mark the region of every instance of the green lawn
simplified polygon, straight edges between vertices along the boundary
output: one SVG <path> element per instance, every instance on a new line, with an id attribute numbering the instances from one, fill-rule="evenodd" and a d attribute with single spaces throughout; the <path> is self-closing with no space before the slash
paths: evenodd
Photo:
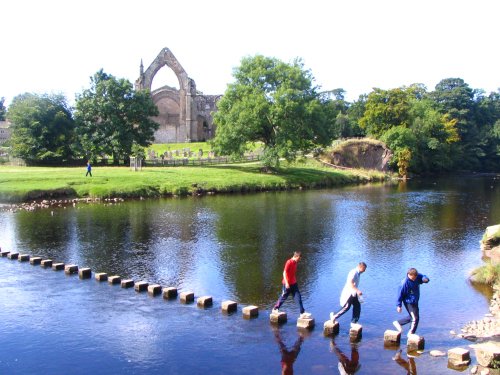
<path id="1" fill-rule="evenodd" d="M 0 166 L 0 202 L 20 202 L 39 198 L 62 197 L 151 197 L 194 194 L 198 193 L 215 192 L 220 193 L 326 187 L 384 180 L 384 175 L 376 172 L 358 171 L 340 171 L 324 168 L 312 160 L 307 163 L 285 165 L 277 174 L 260 173 L 260 163 L 254 163 L 193 167 L 154 167 L 144 168 L 140 171 L 133 171 L 126 167 L 104 167 L 94 166 L 92 170 L 93 177 L 85 177 L 86 167 L 22 167 Z"/>

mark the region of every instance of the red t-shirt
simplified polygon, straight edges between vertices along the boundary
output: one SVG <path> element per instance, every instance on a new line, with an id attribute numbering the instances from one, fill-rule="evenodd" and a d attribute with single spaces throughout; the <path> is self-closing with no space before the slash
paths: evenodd
<path id="1" fill-rule="evenodd" d="M 289 285 L 295 284 L 296 282 L 296 276 L 297 262 L 292 258 L 286 262 L 284 269 Z M 282 283 L 285 285 L 285 280 L 283 277 Z"/>

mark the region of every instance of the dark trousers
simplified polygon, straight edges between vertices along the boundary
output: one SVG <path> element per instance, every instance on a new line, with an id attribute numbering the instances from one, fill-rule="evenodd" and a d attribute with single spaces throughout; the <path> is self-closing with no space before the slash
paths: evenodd
<path id="1" fill-rule="evenodd" d="M 92 174 L 90 170 L 87 170 L 86 176 L 88 176 L 90 173 L 90 177 L 92 177 Z"/>
<path id="2" fill-rule="evenodd" d="M 411 322 L 411 326 L 409 332 L 410 334 L 414 334 L 416 331 L 419 321 L 419 309 L 418 304 L 409 304 L 405 302 L 404 301 L 404 305 L 409 315 L 405 318 L 398 320 L 399 324 L 402 326 Z"/>
<path id="3" fill-rule="evenodd" d="M 300 312 L 301 314 L 305 312 L 303 305 L 301 296 L 297 283 L 290 285 L 290 288 L 287 289 L 283 283 L 283 286 L 282 293 L 274 307 L 275 309 L 279 309 L 291 293 L 294 299 L 296 294 L 298 297 L 298 301 L 300 308 Z"/>
<path id="4" fill-rule="evenodd" d="M 336 319 L 343 315 L 344 314 L 349 310 L 352 305 L 353 307 L 352 319 L 351 322 L 356 324 L 360 317 L 361 307 L 357 294 L 354 296 L 350 296 L 346 303 L 335 315 Z"/>

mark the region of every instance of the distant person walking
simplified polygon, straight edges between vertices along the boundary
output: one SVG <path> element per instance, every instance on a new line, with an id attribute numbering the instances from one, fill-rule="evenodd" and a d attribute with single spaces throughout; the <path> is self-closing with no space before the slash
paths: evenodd
<path id="1" fill-rule="evenodd" d="M 405 318 L 394 321 L 393 324 L 399 332 L 402 332 L 402 326 L 411 322 L 409 334 L 415 334 L 419 321 L 419 308 L 418 304 L 420 295 L 420 284 L 429 282 L 429 278 L 425 275 L 419 274 L 415 268 L 410 268 L 405 279 L 403 279 L 399 288 L 397 303 L 397 311 L 399 314 L 402 310 L 402 305 L 403 303 L 409 315 Z"/>
<path id="2" fill-rule="evenodd" d="M 360 278 L 361 274 L 364 273 L 367 267 L 366 263 L 360 262 L 357 266 L 348 273 L 347 279 L 344 287 L 341 293 L 340 300 L 341 309 L 336 313 L 330 312 L 330 318 L 333 322 L 348 311 L 352 305 L 353 309 L 351 323 L 357 323 L 360 317 L 361 310 L 360 299 L 363 293 L 359 288 Z"/>
<path id="3" fill-rule="evenodd" d="M 282 293 L 275 305 L 272 312 L 275 313 L 279 311 L 279 309 L 291 293 L 294 299 L 297 294 L 301 317 L 306 316 L 305 310 L 303 306 L 301 295 L 297 284 L 296 275 L 297 264 L 301 257 L 301 251 L 295 251 L 292 257 L 285 264 L 283 273 L 282 288 Z"/>
<path id="4" fill-rule="evenodd" d="M 85 176 L 91 175 L 89 176 L 92 177 L 91 169 L 92 171 L 92 169 L 90 161 L 88 161 L 87 164 L 87 171 Z"/>

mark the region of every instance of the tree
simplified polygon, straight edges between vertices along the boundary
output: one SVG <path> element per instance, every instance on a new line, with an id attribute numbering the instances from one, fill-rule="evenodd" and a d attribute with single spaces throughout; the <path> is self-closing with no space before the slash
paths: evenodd
<path id="1" fill-rule="evenodd" d="M 144 90 L 134 91 L 132 84 L 128 80 L 118 79 L 100 70 L 91 79 L 91 87 L 77 96 L 75 118 L 77 126 L 76 130 L 81 151 L 87 158 L 94 159 L 100 155 L 112 155 L 114 164 L 118 164 L 120 160 L 128 161 L 133 145 L 148 147 L 154 139 L 154 131 L 158 129 L 159 125 L 150 118 L 159 114 L 158 110 L 151 98 L 149 92 Z"/>
<path id="2" fill-rule="evenodd" d="M 26 93 L 14 98 L 9 108 L 7 116 L 12 123 L 11 149 L 13 155 L 22 159 L 29 163 L 57 163 L 69 160 L 72 156 L 71 146 L 73 142 L 74 130 L 74 121 L 69 107 L 63 95 L 41 95 Z"/>
<path id="3" fill-rule="evenodd" d="M 7 111 L 4 104 L 5 100 L 5 98 L 3 97 L 1 98 L 0 99 L 0 121 L 5 121 L 6 117 L 6 111 Z"/>
<path id="4" fill-rule="evenodd" d="M 263 156 L 265 165 L 269 167 L 278 167 L 280 157 L 292 162 L 300 152 L 308 152 L 316 145 L 327 145 L 330 141 L 329 130 L 334 119 L 329 119 L 325 110 L 325 104 L 312 84 L 313 78 L 310 71 L 304 69 L 302 62 L 298 58 L 292 64 L 287 64 L 277 59 L 256 55 L 258 56 L 242 58 L 240 67 L 236 68 L 233 74 L 235 79 L 234 83 L 229 84 L 224 96 L 218 101 L 218 110 L 214 115 L 214 121 L 217 126 L 217 133 L 212 143 L 215 153 L 241 157 L 247 149 L 248 143 L 260 141 L 264 144 Z"/>

